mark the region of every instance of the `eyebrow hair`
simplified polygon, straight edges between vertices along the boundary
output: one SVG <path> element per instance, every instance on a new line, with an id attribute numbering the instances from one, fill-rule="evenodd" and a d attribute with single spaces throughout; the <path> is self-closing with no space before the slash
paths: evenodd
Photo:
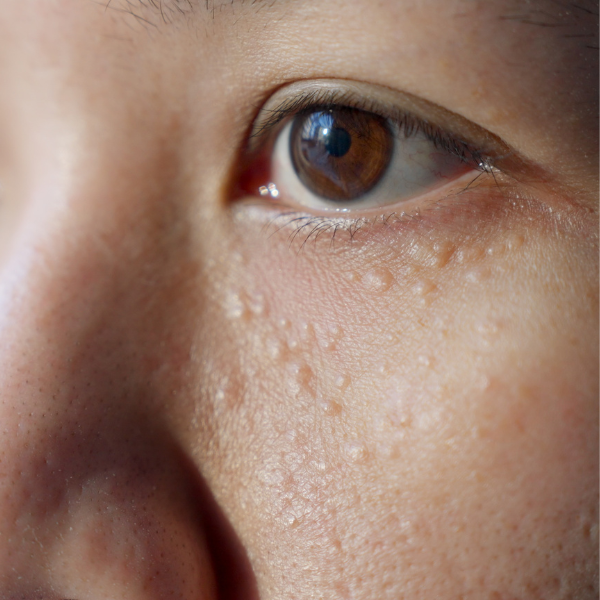
<path id="1" fill-rule="evenodd" d="M 553 0 L 546 0 L 547 9 L 545 10 L 538 5 L 534 5 L 530 2 L 523 2 L 515 11 L 498 16 L 500 20 L 514 21 L 526 25 L 531 25 L 545 28 L 556 29 L 561 37 L 570 38 L 581 38 L 584 43 L 583 47 L 595 50 L 599 50 L 598 39 L 598 19 L 599 13 L 597 0 L 581 0 L 577 1 Z M 572 33 L 573 28 L 580 28 L 579 33 Z M 555 8 L 554 12 L 548 9 Z"/>
<path id="2" fill-rule="evenodd" d="M 512 5 L 513 10 L 508 6 L 506 12 L 499 14 L 497 19 L 550 29 L 555 29 L 560 37 L 571 38 L 581 38 L 582 46 L 595 51 L 599 50 L 598 37 L 598 0 L 541 0 L 537 2 L 530 0 L 512 2 L 508 0 L 502 0 L 506 5 Z M 235 10 L 235 6 L 243 6 L 255 7 L 256 13 L 265 8 L 271 8 L 280 0 L 91 0 L 103 5 L 106 10 L 112 10 L 129 15 L 146 28 L 158 29 L 190 16 L 199 9 L 210 15 L 212 21 L 225 9 Z"/>
<path id="3" fill-rule="evenodd" d="M 256 7 L 257 12 L 266 6 L 269 8 L 275 5 L 278 0 L 92 0 L 103 5 L 104 9 L 123 13 L 132 17 L 146 27 L 158 28 L 163 25 L 168 25 L 188 16 L 200 9 L 211 15 L 212 20 L 224 9 L 232 7 L 236 5 Z M 153 17 L 158 17 L 157 23 Z"/>

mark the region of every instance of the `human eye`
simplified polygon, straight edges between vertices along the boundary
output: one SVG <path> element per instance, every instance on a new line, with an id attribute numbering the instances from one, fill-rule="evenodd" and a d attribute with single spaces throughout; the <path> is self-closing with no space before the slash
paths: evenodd
<path id="1" fill-rule="evenodd" d="M 263 106 L 255 119 L 241 181 L 241 193 L 247 197 L 261 197 L 273 205 L 306 212 L 316 216 L 367 217 L 387 212 L 402 215 L 419 213 L 442 199 L 467 188 L 477 179 L 479 186 L 489 179 L 497 185 L 501 170 L 498 165 L 512 154 L 502 141 L 471 123 L 438 107 L 384 87 L 337 80 L 294 83 L 277 91 Z"/>

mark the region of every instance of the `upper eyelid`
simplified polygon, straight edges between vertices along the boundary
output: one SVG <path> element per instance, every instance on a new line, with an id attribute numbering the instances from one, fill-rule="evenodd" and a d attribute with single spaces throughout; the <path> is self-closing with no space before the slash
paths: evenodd
<path id="1" fill-rule="evenodd" d="M 492 158 L 471 145 L 466 141 L 447 134 L 442 129 L 411 114 L 402 110 L 391 110 L 372 103 L 367 99 L 362 99 L 358 102 L 344 94 L 338 94 L 333 91 L 328 94 L 315 94 L 311 93 L 286 101 L 270 112 L 270 116 L 254 131 L 251 137 L 260 139 L 270 134 L 283 121 L 303 113 L 336 108 L 343 106 L 377 114 L 386 119 L 390 119 L 408 138 L 414 133 L 421 132 L 426 134 L 430 141 L 442 149 L 448 151 L 480 169 L 488 171 L 495 167 Z"/>
<path id="2" fill-rule="evenodd" d="M 317 80 L 301 81 L 280 87 L 265 102 L 255 118 L 249 138 L 249 147 L 250 153 L 283 120 L 294 115 L 304 108 L 321 104 L 342 104 L 377 113 L 396 122 L 400 122 L 408 118 L 441 130 L 450 137 L 477 150 L 484 159 L 500 171 L 515 172 L 522 170 L 529 163 L 499 137 L 461 116 L 437 105 L 409 94 L 378 85 L 339 79 L 319 79 Z"/>
<path id="3" fill-rule="evenodd" d="M 335 90 L 325 93 L 314 90 L 300 96 L 292 97 L 287 99 L 271 110 L 261 109 L 261 112 L 266 112 L 270 115 L 265 119 L 259 121 L 259 126 L 253 128 L 251 136 L 259 138 L 266 132 L 270 131 L 285 118 L 295 115 L 308 107 L 317 106 L 322 106 L 332 104 L 351 104 L 350 99 L 342 93 Z M 369 109 L 364 106 L 363 110 Z"/>

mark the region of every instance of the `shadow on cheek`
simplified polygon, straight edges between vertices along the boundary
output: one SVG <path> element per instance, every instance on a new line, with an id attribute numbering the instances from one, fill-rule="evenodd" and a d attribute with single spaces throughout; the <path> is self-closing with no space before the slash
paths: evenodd
<path id="1" fill-rule="evenodd" d="M 192 484 L 192 494 L 199 513 L 216 580 L 217 596 L 218 600 L 259 600 L 259 595 L 256 580 L 246 551 L 233 527 L 214 497 L 204 478 L 199 474 L 197 468 L 187 456 L 183 454 L 179 456 L 184 468 L 184 474 Z"/>

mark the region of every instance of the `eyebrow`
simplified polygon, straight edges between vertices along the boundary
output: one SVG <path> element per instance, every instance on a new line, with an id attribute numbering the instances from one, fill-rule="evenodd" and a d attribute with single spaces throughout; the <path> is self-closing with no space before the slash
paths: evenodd
<path id="1" fill-rule="evenodd" d="M 122 13 L 130 16 L 146 27 L 158 28 L 164 25 L 169 25 L 194 13 L 199 9 L 211 15 L 212 20 L 224 9 L 247 5 L 256 8 L 257 12 L 265 7 L 272 8 L 279 0 L 92 0 L 103 5 L 104 9 Z"/>
<path id="2" fill-rule="evenodd" d="M 499 20 L 519 22 L 524 25 L 529 25 L 546 29 L 555 29 L 558 37 L 570 38 L 574 37 L 581 38 L 582 47 L 598 51 L 598 6 L 596 0 L 540 0 L 540 2 L 512 2 L 508 0 L 502 0 L 507 9 L 498 15 Z M 235 10 L 235 7 L 253 7 L 257 13 L 265 8 L 271 9 L 280 0 L 91 0 L 103 5 L 105 9 L 124 13 L 132 17 L 146 28 L 159 29 L 191 16 L 199 9 L 210 15 L 212 21 L 225 9 Z"/>
<path id="3" fill-rule="evenodd" d="M 590 0 L 586 4 L 586 0 L 573 1 L 557 0 L 547 0 L 541 4 L 548 6 L 545 10 L 539 6 L 527 6 L 528 3 L 515 6 L 516 10 L 498 16 L 500 20 L 514 21 L 526 25 L 530 25 L 548 29 L 556 29 L 559 36 L 567 38 L 582 38 L 584 47 L 598 51 L 598 18 L 599 14 L 597 2 Z M 578 33 L 572 33 L 573 29 L 579 29 Z"/>

